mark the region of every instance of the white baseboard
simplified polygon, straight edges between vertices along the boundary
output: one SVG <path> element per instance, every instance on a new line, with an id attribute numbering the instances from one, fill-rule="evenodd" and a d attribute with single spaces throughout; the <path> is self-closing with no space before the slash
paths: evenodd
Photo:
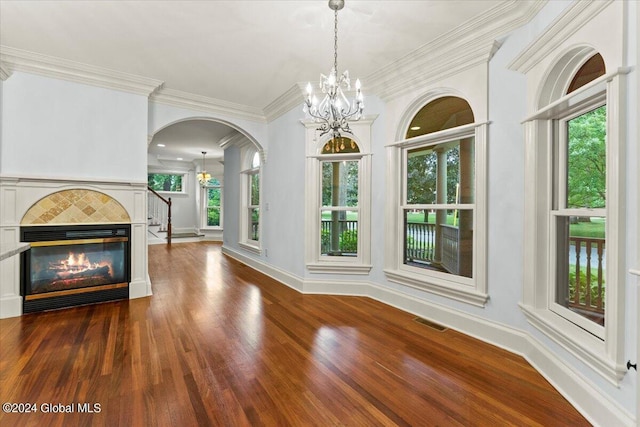
<path id="1" fill-rule="evenodd" d="M 14 317 L 18 317 L 22 315 L 22 296 L 9 296 L 0 298 L 0 319 Z"/>
<path id="2" fill-rule="evenodd" d="M 151 295 L 151 283 L 146 281 L 131 281 L 129 287 L 129 299 L 133 299 L 138 298 L 149 296 Z"/>
<path id="3" fill-rule="evenodd" d="M 604 394 L 527 332 L 496 322 L 411 296 L 367 281 L 346 281 L 307 279 L 296 276 L 267 264 L 233 249 L 223 246 L 223 253 L 302 293 L 309 294 L 325 294 L 359 296 L 366 296 L 409 313 L 425 318 L 523 357 L 548 381 L 591 423 L 596 426 L 637 426 L 634 416 Z"/>
<path id="4" fill-rule="evenodd" d="M 303 279 L 285 271 L 272 266 L 261 261 L 229 247 L 223 244 L 222 249 L 222 253 L 243 263 L 268 276 L 299 292 L 303 292 Z"/>

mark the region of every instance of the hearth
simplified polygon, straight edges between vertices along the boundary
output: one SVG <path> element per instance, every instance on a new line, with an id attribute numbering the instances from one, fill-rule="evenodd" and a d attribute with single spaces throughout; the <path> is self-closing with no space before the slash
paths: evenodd
<path id="1" fill-rule="evenodd" d="M 107 225 L 89 225 L 39 226 L 21 227 L 21 241 L 30 243 L 32 248 L 22 254 L 21 263 L 21 285 L 23 300 L 23 312 L 28 313 L 66 307 L 128 298 L 130 277 L 130 224 L 109 224 Z"/>

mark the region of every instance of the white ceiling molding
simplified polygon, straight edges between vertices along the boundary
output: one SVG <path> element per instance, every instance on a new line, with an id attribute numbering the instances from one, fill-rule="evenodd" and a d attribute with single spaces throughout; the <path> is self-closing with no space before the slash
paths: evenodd
<path id="1" fill-rule="evenodd" d="M 264 109 L 264 113 L 268 122 L 270 122 L 299 105 L 301 110 L 305 97 L 305 83 L 298 82 L 268 105 Z"/>
<path id="2" fill-rule="evenodd" d="M 223 149 L 224 149 L 230 146 L 235 145 L 241 146 L 245 143 L 250 143 L 249 139 L 242 133 L 238 132 L 229 136 L 227 136 L 220 140 L 217 144 Z"/>
<path id="3" fill-rule="evenodd" d="M 494 40 L 481 40 L 481 42 L 466 45 L 457 49 L 454 53 L 443 50 L 439 52 L 437 57 L 434 53 L 427 63 L 406 64 L 402 79 L 386 79 L 382 82 L 378 82 L 378 86 L 371 90 L 383 100 L 387 101 L 412 91 L 456 74 L 480 64 L 487 63 L 499 48 L 501 44 Z"/>
<path id="4" fill-rule="evenodd" d="M 500 4 L 484 14 L 472 19 L 447 33 L 363 79 L 367 86 L 368 92 L 378 95 L 382 100 L 387 101 L 429 83 L 459 72 L 481 62 L 489 61 L 500 45 L 495 41 L 509 32 L 530 21 L 547 2 L 520 2 L 516 0 Z"/>
<path id="5" fill-rule="evenodd" d="M 267 150 L 262 147 L 255 144 L 245 135 L 241 133 L 237 133 L 226 137 L 219 141 L 218 144 L 223 150 L 231 146 L 236 146 L 242 149 L 251 146 L 255 147 L 260 155 L 262 164 L 266 164 L 267 160 Z"/>
<path id="6" fill-rule="evenodd" d="M 0 80 L 3 81 L 7 80 L 11 75 L 11 71 L 8 70 L 4 65 L 5 64 L 0 63 Z"/>
<path id="7" fill-rule="evenodd" d="M 509 64 L 508 68 L 522 73 L 526 73 L 547 56 L 572 34 L 573 34 L 610 4 L 614 0 L 608 0 L 604 1 L 577 1 L 573 3 L 559 16 L 554 21 L 538 38 L 531 43 Z"/>
<path id="8" fill-rule="evenodd" d="M 148 97 L 151 93 L 163 85 L 162 81 L 139 76 L 85 64 L 5 46 L 0 46 L 0 65 L 8 77 L 11 72 L 16 71 L 34 74 L 100 87 L 143 95 Z"/>
<path id="9" fill-rule="evenodd" d="M 150 101 L 192 110 L 209 113 L 236 117 L 256 122 L 267 123 L 262 109 L 199 95 L 166 88 L 162 88 L 151 95 Z"/>

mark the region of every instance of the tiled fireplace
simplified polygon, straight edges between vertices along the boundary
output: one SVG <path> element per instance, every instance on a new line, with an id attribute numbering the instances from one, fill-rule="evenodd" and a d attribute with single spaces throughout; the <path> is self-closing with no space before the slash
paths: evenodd
<path id="1" fill-rule="evenodd" d="M 21 254 L 0 261 L 0 318 L 18 316 L 25 313 L 126 298 L 134 298 L 151 295 L 151 285 L 147 274 L 146 207 L 146 183 L 135 184 L 127 183 L 1 177 L 0 182 L 0 237 L 3 246 L 18 245 L 22 242 L 28 242 L 31 248 Z"/>

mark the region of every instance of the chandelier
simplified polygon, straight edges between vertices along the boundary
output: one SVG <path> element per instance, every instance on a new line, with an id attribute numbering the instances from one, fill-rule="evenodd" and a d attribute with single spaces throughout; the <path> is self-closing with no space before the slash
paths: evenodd
<path id="1" fill-rule="evenodd" d="M 205 167 L 205 158 L 206 152 L 202 151 L 203 158 L 202 163 L 202 170 L 201 172 L 197 174 L 197 178 L 201 186 L 204 187 L 208 185 L 211 178 L 210 174 L 206 172 Z"/>
<path id="2" fill-rule="evenodd" d="M 330 9 L 334 10 L 334 64 L 328 76 L 320 74 L 320 88 L 325 97 L 319 102 L 313 91 L 310 81 L 307 85 L 306 90 L 307 94 L 303 110 L 321 125 L 317 128 L 322 136 L 330 132 L 334 141 L 341 137 L 341 132 L 352 133 L 347 120 L 358 121 L 362 116 L 364 106 L 360 80 L 356 79 L 355 85 L 356 95 L 351 101 L 346 96 L 344 91 L 351 91 L 351 86 L 349 73 L 346 69 L 338 78 L 337 58 L 338 28 L 338 11 L 344 7 L 344 0 L 329 0 L 328 4 Z"/>

